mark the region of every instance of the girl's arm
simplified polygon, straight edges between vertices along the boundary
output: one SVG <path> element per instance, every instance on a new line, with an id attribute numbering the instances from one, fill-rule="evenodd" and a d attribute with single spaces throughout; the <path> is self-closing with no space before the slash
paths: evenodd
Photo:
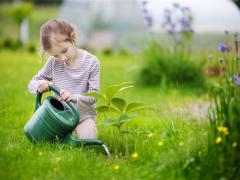
<path id="1" fill-rule="evenodd" d="M 90 75 L 88 82 L 88 92 L 99 92 L 100 90 L 100 65 L 98 60 L 96 58 L 96 60 L 93 65 L 91 70 Z M 80 94 L 75 94 L 74 96 L 76 97 L 77 101 L 77 106 L 80 107 L 83 105 L 94 105 L 96 103 L 97 99 L 93 97 L 87 96 Z"/>
<path id="2" fill-rule="evenodd" d="M 37 89 L 39 80 L 53 81 L 52 80 L 52 64 L 53 58 L 51 55 L 43 67 L 38 73 L 39 74 L 35 75 L 29 83 L 28 85 L 28 89 L 30 93 L 35 94 L 37 93 Z"/>

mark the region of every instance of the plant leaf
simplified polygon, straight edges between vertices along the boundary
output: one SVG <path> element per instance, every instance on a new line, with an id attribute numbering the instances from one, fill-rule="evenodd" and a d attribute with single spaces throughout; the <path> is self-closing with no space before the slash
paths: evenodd
<path id="1" fill-rule="evenodd" d="M 99 125 L 112 126 L 119 126 L 120 124 L 120 122 L 119 121 L 114 119 L 109 119 L 111 120 L 107 120 L 99 124 Z"/>
<path id="2" fill-rule="evenodd" d="M 101 93 L 97 92 L 86 92 L 88 93 L 84 93 L 84 95 L 94 97 L 98 99 L 101 99 L 107 102 L 107 99 L 104 94 L 103 96 Z"/>
<path id="3" fill-rule="evenodd" d="M 129 117 L 128 115 L 123 115 L 119 117 L 119 122 L 122 124 L 126 122 L 128 122 L 135 118 L 136 117 L 138 116 L 133 116 Z"/>
<path id="4" fill-rule="evenodd" d="M 107 106 L 103 105 L 104 106 L 98 106 L 96 109 L 98 113 L 107 112 L 120 112 L 118 110 L 112 107 Z"/>
<path id="5" fill-rule="evenodd" d="M 111 101 L 113 105 L 117 107 L 117 108 L 120 112 L 124 113 L 125 107 L 126 107 L 126 103 L 124 99 L 120 98 L 113 98 Z"/>
<path id="6" fill-rule="evenodd" d="M 136 103 L 131 103 L 127 105 L 125 112 L 126 113 L 134 112 L 145 109 L 146 107 L 144 103 L 138 102 Z"/>
<path id="7" fill-rule="evenodd" d="M 134 87 L 134 84 L 131 82 L 127 82 L 117 85 L 113 85 L 106 89 L 106 96 L 109 102 L 111 102 L 111 100 L 114 96 L 115 94 L 119 92 L 129 88 Z"/>

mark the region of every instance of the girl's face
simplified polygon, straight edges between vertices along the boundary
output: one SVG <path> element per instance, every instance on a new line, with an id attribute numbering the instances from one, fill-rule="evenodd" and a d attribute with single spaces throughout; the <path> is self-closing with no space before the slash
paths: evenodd
<path id="1" fill-rule="evenodd" d="M 48 51 L 49 54 L 55 57 L 57 61 L 61 61 L 61 62 L 65 61 L 66 62 L 70 60 L 74 60 L 74 59 L 76 55 L 76 46 L 72 43 L 68 41 L 54 41 L 54 42 L 51 49 L 49 50 Z"/>

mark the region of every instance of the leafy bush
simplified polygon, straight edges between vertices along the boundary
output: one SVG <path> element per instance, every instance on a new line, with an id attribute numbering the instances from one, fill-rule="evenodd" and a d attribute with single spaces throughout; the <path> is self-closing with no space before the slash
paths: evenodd
<path id="1" fill-rule="evenodd" d="M 105 55 L 108 56 L 113 54 L 114 52 L 115 51 L 111 48 L 106 48 L 101 52 Z"/>
<path id="2" fill-rule="evenodd" d="M 7 48 L 5 49 L 15 50 L 19 48 L 20 46 L 21 48 L 21 44 L 19 40 L 8 37 L 7 37 L 3 39 L 1 43 L 1 48 Z"/>
<path id="3" fill-rule="evenodd" d="M 168 49 L 164 49 L 158 42 L 153 41 L 149 45 L 147 49 L 143 52 L 144 64 L 142 69 L 140 73 L 140 80 L 142 84 L 149 85 L 155 85 L 159 84 L 163 82 L 169 84 L 183 84 L 200 86 L 204 86 L 204 75 L 202 70 L 203 62 L 198 59 L 191 59 L 190 55 L 179 48 L 180 50 L 173 52 Z"/>
<path id="4" fill-rule="evenodd" d="M 36 53 L 37 49 L 37 47 L 35 43 L 31 42 L 30 42 L 24 46 L 26 47 L 26 48 L 29 53 Z"/>
<path id="5" fill-rule="evenodd" d="M 143 53 L 144 62 L 142 70 L 140 72 L 140 80 L 143 84 L 148 85 L 156 85 L 160 83 L 175 84 L 179 85 L 180 84 L 194 85 L 198 86 L 203 87 L 204 83 L 203 65 L 203 61 L 199 61 L 199 59 L 191 59 L 191 42 L 193 34 L 192 24 L 193 18 L 189 7 L 182 7 L 178 4 L 174 2 L 172 9 L 166 9 L 164 12 L 164 19 L 162 25 L 166 29 L 169 36 L 174 42 L 171 48 L 164 47 L 151 36 L 149 41 L 148 46 Z M 147 10 L 145 8 L 145 18 L 147 21 L 148 26 L 152 26 L 153 22 L 153 18 L 149 15 Z M 143 3 L 145 7 L 147 3 Z"/>

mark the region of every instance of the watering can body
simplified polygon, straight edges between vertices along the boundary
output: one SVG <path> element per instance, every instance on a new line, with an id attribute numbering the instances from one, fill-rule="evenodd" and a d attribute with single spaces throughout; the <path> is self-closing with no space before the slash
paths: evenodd
<path id="1" fill-rule="evenodd" d="M 61 102 L 54 96 L 48 96 L 41 105 L 41 100 L 42 94 L 38 93 L 37 95 L 34 115 L 32 117 L 24 127 L 24 131 L 29 140 L 34 143 L 45 141 L 50 141 L 63 140 L 76 126 L 79 120 L 79 113 L 77 109 L 71 101 L 67 103 L 68 107 Z M 60 92 L 58 88 L 54 86 L 50 86 L 50 89 L 57 93 Z"/>
<path id="2" fill-rule="evenodd" d="M 41 101 L 42 93 L 37 93 L 35 108 L 35 112 L 31 119 L 27 123 L 24 127 L 24 132 L 27 137 L 31 142 L 35 144 L 39 142 L 56 142 L 54 141 L 62 142 L 74 145 L 78 145 L 82 146 L 89 145 L 101 145 L 104 149 L 105 153 L 110 156 L 109 150 L 103 141 L 95 139 L 79 139 L 73 136 L 72 132 L 77 125 L 79 120 L 80 115 L 78 110 L 72 102 L 67 102 L 64 104 L 55 97 L 53 96 L 48 96 L 42 104 Z M 49 85 L 49 89 L 53 91 L 59 95 L 60 93 L 60 89 L 53 85 Z"/>

